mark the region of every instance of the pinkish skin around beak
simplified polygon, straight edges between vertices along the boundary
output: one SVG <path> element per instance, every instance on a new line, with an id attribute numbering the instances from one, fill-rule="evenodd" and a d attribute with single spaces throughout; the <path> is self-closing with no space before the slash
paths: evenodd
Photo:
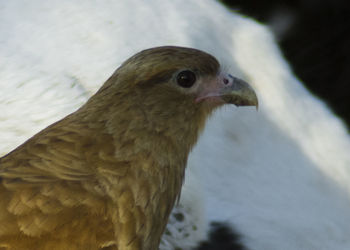
<path id="1" fill-rule="evenodd" d="M 258 110 L 258 100 L 255 92 L 249 84 L 244 81 L 229 74 L 221 73 L 215 80 L 215 82 L 208 86 L 212 86 L 209 88 L 211 89 L 203 90 L 201 96 L 200 94 L 196 100 L 197 103 L 205 99 L 213 99 L 217 102 L 224 103 L 233 104 L 237 106 L 255 106 Z"/>

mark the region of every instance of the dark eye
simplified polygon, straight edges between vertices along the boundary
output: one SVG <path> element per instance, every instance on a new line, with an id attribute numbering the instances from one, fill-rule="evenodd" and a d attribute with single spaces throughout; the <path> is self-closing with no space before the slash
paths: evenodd
<path id="1" fill-rule="evenodd" d="M 179 86 L 186 88 L 190 88 L 194 84 L 196 80 L 196 76 L 193 72 L 189 70 L 184 70 L 186 71 L 182 71 L 177 75 L 177 79 L 176 79 Z"/>

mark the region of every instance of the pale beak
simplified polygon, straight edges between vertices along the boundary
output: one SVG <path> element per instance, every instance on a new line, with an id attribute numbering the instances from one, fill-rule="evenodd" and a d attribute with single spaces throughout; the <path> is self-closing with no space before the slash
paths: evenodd
<path id="1" fill-rule="evenodd" d="M 237 106 L 254 106 L 258 109 L 258 100 L 255 92 L 249 84 L 244 81 L 229 74 L 221 73 L 221 74 L 207 84 L 206 83 L 205 88 L 200 90 L 197 99 L 196 97 L 196 102 L 201 102 L 199 101 L 206 100 L 211 101 L 215 103 L 228 103 L 233 104 Z"/>
<path id="2" fill-rule="evenodd" d="M 220 89 L 219 94 L 222 100 L 223 100 L 227 103 L 229 103 L 233 104 L 237 106 L 254 106 L 258 109 L 258 100 L 255 92 L 249 84 L 242 80 L 233 76 L 229 75 L 230 80 L 225 78 L 225 80 L 223 81 L 229 80 L 229 83 L 224 87 Z"/>

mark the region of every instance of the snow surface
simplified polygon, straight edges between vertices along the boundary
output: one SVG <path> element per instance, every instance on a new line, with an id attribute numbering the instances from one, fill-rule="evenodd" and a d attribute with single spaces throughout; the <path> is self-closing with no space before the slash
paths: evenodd
<path id="1" fill-rule="evenodd" d="M 204 238 L 210 222 L 216 220 L 230 222 L 243 237 L 242 241 L 250 250 L 350 250 L 350 139 L 342 122 L 331 113 L 324 103 L 312 96 L 295 77 L 280 52 L 269 29 L 248 18 L 227 10 L 217 2 L 208 0 L 189 1 L 185 0 L 166 1 L 106 0 L 48 0 L 13 0 L 0 2 L 0 154 L 5 154 L 48 125 L 75 110 L 91 96 L 124 60 L 142 49 L 163 45 L 175 45 L 193 47 L 206 51 L 216 56 L 230 73 L 251 83 L 258 95 L 260 103 L 259 111 L 249 108 L 224 107 L 212 117 L 202 137 L 190 157 L 180 204 L 175 210 L 185 214 L 185 220 L 181 223 L 172 216 L 167 228 L 168 232 L 163 238 L 161 249 L 189 248 Z"/>

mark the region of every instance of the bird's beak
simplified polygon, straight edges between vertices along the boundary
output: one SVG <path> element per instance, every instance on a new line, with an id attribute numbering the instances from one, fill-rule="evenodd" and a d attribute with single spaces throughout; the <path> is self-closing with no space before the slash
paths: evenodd
<path id="1" fill-rule="evenodd" d="M 198 102 L 204 100 L 211 100 L 217 103 L 228 103 L 233 104 L 237 106 L 254 106 L 258 109 L 258 100 L 255 92 L 249 84 L 244 81 L 229 74 L 221 73 L 216 79 L 209 84 L 206 85 L 206 88 L 201 90 L 199 95 L 196 100 Z"/>
<path id="2" fill-rule="evenodd" d="M 251 86 L 249 84 L 242 80 L 233 76 L 229 75 L 230 80 L 228 84 L 219 91 L 219 95 L 222 100 L 226 103 L 230 103 L 235 105 L 238 106 L 254 106 L 258 109 L 258 100 L 255 92 Z M 227 81 L 228 79 L 224 80 L 222 81 Z"/>

